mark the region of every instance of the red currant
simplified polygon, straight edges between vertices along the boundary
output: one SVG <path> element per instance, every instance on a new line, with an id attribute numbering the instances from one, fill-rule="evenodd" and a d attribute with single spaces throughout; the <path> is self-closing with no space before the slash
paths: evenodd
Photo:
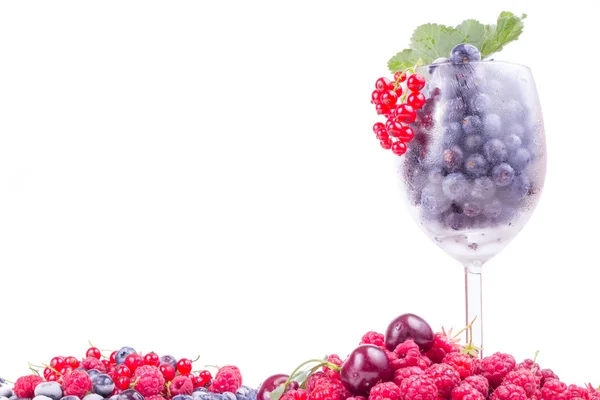
<path id="1" fill-rule="evenodd" d="M 138 354 L 130 354 L 124 359 L 124 364 L 130 369 L 132 373 L 137 369 L 137 367 L 144 365 L 144 360 L 142 356 Z"/>
<path id="2" fill-rule="evenodd" d="M 398 71 L 394 73 L 394 80 L 397 82 L 401 83 L 405 81 L 407 76 L 405 75 L 407 74 L 401 71 Z"/>
<path id="3" fill-rule="evenodd" d="M 378 115 L 387 115 L 391 112 L 391 108 L 385 105 L 380 103 L 381 104 L 376 104 L 376 111 Z"/>
<path id="4" fill-rule="evenodd" d="M 165 380 L 169 382 L 173 380 L 176 374 L 176 370 L 175 369 L 172 365 L 168 364 L 160 364 L 159 368 Z"/>
<path id="5" fill-rule="evenodd" d="M 209 383 L 212 379 L 212 374 L 207 370 L 202 370 L 199 374 L 199 376 L 201 379 L 203 383 L 203 386 Z"/>
<path id="6" fill-rule="evenodd" d="M 395 92 L 398 96 L 398 97 L 402 96 L 403 92 L 402 86 L 398 85 L 398 86 L 395 91 Z"/>
<path id="7" fill-rule="evenodd" d="M 389 90 L 390 91 L 383 92 L 381 95 L 381 103 L 389 107 L 392 107 L 396 105 L 398 99 L 398 95 L 395 91 Z"/>
<path id="8" fill-rule="evenodd" d="M 413 92 L 408 95 L 407 100 L 407 104 L 411 106 L 416 110 L 420 109 L 425 103 L 425 96 L 420 92 Z"/>
<path id="9" fill-rule="evenodd" d="M 390 119 L 391 120 L 388 120 L 386 124 L 387 132 L 389 136 L 397 137 L 401 132 L 402 128 L 401 124 Z"/>
<path id="10" fill-rule="evenodd" d="M 413 74 L 408 78 L 407 83 L 407 85 L 408 89 L 414 92 L 420 91 L 424 87 L 426 82 L 424 77 L 419 74 Z"/>
<path id="11" fill-rule="evenodd" d="M 52 358 L 49 364 L 49 366 L 55 370 L 59 370 L 65 366 L 65 357 L 59 356 L 55 356 L 57 357 Z"/>
<path id="12" fill-rule="evenodd" d="M 120 389 L 122 389 L 124 390 L 129 388 L 131 381 L 130 382 L 130 377 L 124 376 L 118 376 L 115 382 L 115 386 Z"/>
<path id="13" fill-rule="evenodd" d="M 391 149 L 392 143 L 391 139 L 387 138 L 388 139 L 384 139 L 380 140 L 380 143 L 381 147 L 387 150 Z"/>
<path id="14" fill-rule="evenodd" d="M 388 78 L 382 77 L 378 79 L 377 80 L 375 86 L 376 90 L 381 92 L 393 89 L 393 86 Z"/>
<path id="15" fill-rule="evenodd" d="M 177 370 L 180 374 L 184 375 L 190 373 L 192 369 L 192 361 L 186 358 L 181 358 L 177 363 Z"/>
<path id="16" fill-rule="evenodd" d="M 73 371 L 73 368 L 72 368 L 68 366 L 65 366 L 59 370 L 60 375 L 64 376 L 67 375 Z"/>
<path id="17" fill-rule="evenodd" d="M 112 366 L 109 360 L 105 359 L 103 359 L 99 361 L 104 365 L 104 367 L 108 370 L 111 366 L 112 368 Z"/>
<path id="18" fill-rule="evenodd" d="M 401 123 L 408 124 L 413 123 L 416 118 L 416 113 L 414 109 L 410 105 L 402 104 L 397 107 L 395 115 L 396 115 L 396 121 Z"/>
<path id="19" fill-rule="evenodd" d="M 69 366 L 74 369 L 78 368 L 80 365 L 80 361 L 76 358 L 72 356 L 69 356 L 65 358 L 65 364 Z"/>
<path id="20" fill-rule="evenodd" d="M 127 366 L 123 364 L 119 364 L 116 368 L 116 375 L 119 376 L 123 376 L 130 377 L 131 375 L 131 371 Z"/>
<path id="21" fill-rule="evenodd" d="M 381 140 L 388 139 L 389 139 L 389 134 L 387 130 L 387 129 L 383 128 L 385 129 L 380 130 L 376 135 L 377 139 Z"/>
<path id="22" fill-rule="evenodd" d="M 58 379 L 58 377 L 56 373 L 54 372 L 52 372 L 45 376 L 46 381 L 50 381 L 49 382 L 53 381 L 57 381 Z"/>
<path id="23" fill-rule="evenodd" d="M 194 389 L 195 389 L 201 386 L 201 382 L 202 382 L 200 377 L 198 376 L 191 376 L 190 378 L 192 382 Z"/>
<path id="24" fill-rule="evenodd" d="M 381 122 L 376 122 L 373 126 L 373 131 L 376 135 L 381 129 L 385 129 L 385 125 Z"/>
<path id="25" fill-rule="evenodd" d="M 393 153 L 400 156 L 401 155 L 405 153 L 407 149 L 407 147 L 405 143 L 400 141 L 397 141 L 393 143 L 391 147 Z"/>
<path id="26" fill-rule="evenodd" d="M 144 357 L 144 363 L 145 365 L 158 366 L 160 365 L 160 360 L 159 356 L 155 353 L 153 352 L 149 352 L 151 353 L 147 353 Z"/>
<path id="27" fill-rule="evenodd" d="M 100 359 L 101 357 L 101 353 L 99 349 L 95 347 L 90 347 L 86 352 L 86 357 L 95 357 L 93 358 Z"/>
<path id="28" fill-rule="evenodd" d="M 50 368 L 50 367 L 46 367 L 43 372 L 44 379 L 45 378 L 50 374 L 55 372 Z"/>
<path id="29" fill-rule="evenodd" d="M 113 351 L 110 355 L 109 360 L 111 364 L 116 364 L 116 359 L 115 359 L 117 351 Z"/>
<path id="30" fill-rule="evenodd" d="M 379 104 L 380 102 L 380 100 L 381 92 L 380 92 L 376 90 L 372 92 L 371 102 L 374 104 Z"/>
<path id="31" fill-rule="evenodd" d="M 399 140 L 406 143 L 411 141 L 414 137 L 414 132 L 412 128 L 408 126 L 402 126 L 400 132 L 397 136 Z"/>

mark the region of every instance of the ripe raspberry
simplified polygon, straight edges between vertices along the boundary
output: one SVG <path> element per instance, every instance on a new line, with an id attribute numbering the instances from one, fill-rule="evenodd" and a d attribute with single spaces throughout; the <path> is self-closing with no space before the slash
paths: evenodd
<path id="1" fill-rule="evenodd" d="M 543 369 L 540 371 L 542 376 L 541 384 L 542 388 L 546 381 L 547 381 L 551 379 L 557 379 L 558 381 L 559 377 L 550 369 Z"/>
<path id="2" fill-rule="evenodd" d="M 541 391 L 542 400 L 564 400 L 568 399 L 568 389 L 566 384 L 557 379 L 548 379 L 544 384 Z"/>
<path id="3" fill-rule="evenodd" d="M 231 365 L 227 365 L 220 368 L 219 369 L 214 378 L 209 390 L 216 393 L 222 393 L 227 391 L 235 393 L 242 384 L 242 376 L 240 371 L 238 367 Z"/>
<path id="4" fill-rule="evenodd" d="M 366 400 L 368 399 L 362 396 L 358 395 L 356 396 L 349 397 L 345 400 Z"/>
<path id="5" fill-rule="evenodd" d="M 168 387 L 170 393 L 169 397 L 173 397 L 180 394 L 191 395 L 193 391 L 193 383 L 190 378 L 190 377 L 182 375 L 178 375 L 173 379 Z"/>
<path id="6" fill-rule="evenodd" d="M 527 397 L 531 397 L 539 388 L 539 384 L 537 379 L 533 372 L 528 369 L 520 368 L 512 371 L 507 374 L 502 382 L 503 385 L 509 383 L 514 384 L 523 388 L 527 396 Z"/>
<path id="7" fill-rule="evenodd" d="M 505 384 L 503 383 L 496 388 L 492 393 L 489 400 L 527 400 L 527 396 L 524 389 L 517 385 L 509 383 Z"/>
<path id="8" fill-rule="evenodd" d="M 468 383 L 476 389 L 481 393 L 487 398 L 489 391 L 489 384 L 488 379 L 480 375 L 474 375 L 464 379 L 464 382 Z"/>
<path id="9" fill-rule="evenodd" d="M 570 400 L 577 400 L 575 399 L 588 400 L 589 398 L 589 391 L 585 388 L 572 384 L 570 385 L 569 385 L 567 389 L 568 393 L 568 397 L 566 397 Z"/>
<path id="10" fill-rule="evenodd" d="M 588 390 L 588 399 L 591 400 L 600 400 L 600 389 L 594 388 L 589 382 L 586 386 Z"/>
<path id="11" fill-rule="evenodd" d="M 310 391 L 308 396 L 308 400 L 341 400 L 345 399 L 350 396 L 349 392 L 345 389 L 341 381 L 326 378 L 318 380 L 312 391 Z"/>
<path id="12" fill-rule="evenodd" d="M 500 385 L 505 376 L 511 371 L 513 370 L 516 364 L 514 357 L 512 355 L 504 353 L 497 352 L 484 358 L 481 362 L 480 366 L 482 375 L 488 379 L 491 388 L 495 388 Z"/>
<path id="13" fill-rule="evenodd" d="M 420 375 L 424 373 L 424 370 L 419 367 L 415 366 L 400 368 L 394 371 L 394 375 L 393 382 L 398 386 L 400 386 L 402 382 L 407 378 L 413 375 Z"/>
<path id="14" fill-rule="evenodd" d="M 165 382 L 164 378 L 158 367 L 149 365 L 142 365 L 144 366 L 137 367 L 134 373 L 132 380 L 135 384 L 134 388 L 146 398 L 154 395 L 158 395 L 161 391 Z"/>
<path id="15" fill-rule="evenodd" d="M 333 379 L 338 379 L 340 378 L 340 374 L 338 370 L 334 370 L 324 365 L 323 370 L 326 375 Z M 328 362 L 338 366 L 339 367 L 341 366 L 343 362 L 339 356 L 335 354 L 332 354 L 327 357 Z"/>
<path id="16" fill-rule="evenodd" d="M 39 383 L 43 382 L 43 378 L 37 375 L 31 375 L 19 377 L 16 381 L 13 386 L 13 393 L 19 398 L 27 398 L 31 399 L 35 397 L 34 392 L 35 388 Z"/>
<path id="17" fill-rule="evenodd" d="M 447 354 L 452 352 L 456 352 L 460 351 L 460 347 L 457 342 L 457 339 L 450 338 L 445 331 L 434 334 L 434 340 L 432 348 L 424 354 L 434 363 L 441 363 L 446 355 Z"/>
<path id="18" fill-rule="evenodd" d="M 408 339 L 402 343 L 398 344 L 394 350 L 394 352 L 398 358 L 390 362 L 392 369 L 395 370 L 401 368 L 412 366 L 417 366 L 425 370 L 429 365 L 427 360 L 422 357 L 419 347 L 412 339 Z"/>
<path id="19" fill-rule="evenodd" d="M 459 373 L 461 380 L 469 376 L 473 375 L 474 369 L 473 358 L 469 355 L 458 352 L 451 352 L 446 355 L 443 360 L 443 363 L 447 364 L 453 367 Z"/>
<path id="20" fill-rule="evenodd" d="M 330 379 L 326 374 L 320 371 L 319 371 L 312 374 L 307 378 L 305 386 L 308 393 L 310 394 L 319 383 L 320 381 L 324 379 L 326 380 Z"/>
<path id="21" fill-rule="evenodd" d="M 280 398 L 280 400 L 308 400 L 308 394 L 306 390 L 302 389 L 297 389 L 299 390 L 290 390 L 284 393 Z"/>
<path id="22" fill-rule="evenodd" d="M 425 375 L 433 380 L 438 390 L 438 394 L 440 398 L 447 398 L 450 396 L 452 389 L 458 385 L 461 379 L 459 373 L 451 365 L 443 364 L 434 364 L 425 370 Z"/>
<path id="23" fill-rule="evenodd" d="M 104 364 L 98 359 L 94 357 L 85 357 L 87 358 L 83 359 L 81 365 L 85 370 L 96 369 L 103 373 L 107 372 L 106 371 L 106 368 Z"/>
<path id="24" fill-rule="evenodd" d="M 480 391 L 468 383 L 464 382 L 452 389 L 451 394 L 451 400 L 485 400 L 486 398 Z"/>
<path id="25" fill-rule="evenodd" d="M 438 397 L 438 391 L 437 387 L 432 379 L 424 375 L 412 375 L 403 381 L 400 386 L 400 400 L 436 400 Z"/>
<path id="26" fill-rule="evenodd" d="M 167 400 L 164 397 L 159 394 L 155 395 L 145 397 L 145 400 Z"/>
<path id="27" fill-rule="evenodd" d="M 381 347 L 385 347 L 385 342 L 384 335 L 380 333 L 372 331 L 368 331 L 362 338 L 360 344 L 372 344 Z"/>
<path id="28" fill-rule="evenodd" d="M 370 389 L 368 400 L 400 400 L 400 388 L 393 382 L 383 382 L 378 384 L 377 384 Z"/>
<path id="29" fill-rule="evenodd" d="M 92 382 L 90 377 L 85 371 L 79 370 L 74 370 L 68 374 L 64 376 L 63 381 L 62 387 L 64 395 L 74 395 L 83 398 L 92 388 Z"/>

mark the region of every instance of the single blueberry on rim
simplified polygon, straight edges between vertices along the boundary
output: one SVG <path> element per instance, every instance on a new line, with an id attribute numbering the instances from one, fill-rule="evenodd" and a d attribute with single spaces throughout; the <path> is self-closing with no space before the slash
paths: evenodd
<path id="1" fill-rule="evenodd" d="M 467 63 L 473 61 L 481 61 L 481 54 L 479 50 L 474 45 L 463 43 L 456 46 L 452 49 L 450 57 L 450 61 L 454 64 L 462 64 Z"/>

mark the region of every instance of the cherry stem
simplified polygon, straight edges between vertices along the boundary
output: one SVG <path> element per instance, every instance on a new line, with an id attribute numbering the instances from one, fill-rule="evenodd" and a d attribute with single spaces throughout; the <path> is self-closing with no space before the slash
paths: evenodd
<path id="1" fill-rule="evenodd" d="M 200 359 L 200 355 L 196 355 L 198 356 L 193 360 L 190 361 L 193 363 L 199 360 Z"/>
<path id="2" fill-rule="evenodd" d="M 313 363 L 319 363 L 311 369 L 309 376 L 316 371 L 319 367 L 326 366 L 334 370 L 339 371 L 342 369 L 338 366 L 323 359 L 311 359 L 302 363 L 294 369 L 285 382 L 283 391 L 285 391 L 289 385 L 294 379 L 298 373 L 301 369 L 303 367 L 308 364 Z"/>

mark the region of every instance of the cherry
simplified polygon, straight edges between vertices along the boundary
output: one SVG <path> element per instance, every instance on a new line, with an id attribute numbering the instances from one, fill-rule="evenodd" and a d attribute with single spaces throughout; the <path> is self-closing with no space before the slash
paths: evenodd
<path id="1" fill-rule="evenodd" d="M 90 347 L 86 352 L 86 357 L 95 357 L 93 358 L 100 359 L 101 357 L 101 353 L 99 349 L 95 347 Z"/>
<path id="2" fill-rule="evenodd" d="M 378 383 L 393 380 L 394 373 L 387 356 L 383 349 L 378 346 L 370 344 L 364 344 L 355 348 L 342 365 L 340 376 L 342 382 L 345 388 L 354 394 L 368 396 L 371 388 Z"/>
<path id="3" fill-rule="evenodd" d="M 408 78 L 407 83 L 407 85 L 408 89 L 414 92 L 417 92 L 424 88 L 426 82 L 424 77 L 419 74 L 413 74 Z"/>
<path id="4" fill-rule="evenodd" d="M 263 381 L 258 390 L 256 400 L 271 400 L 270 393 L 278 387 L 286 382 L 289 376 L 284 374 L 276 374 L 269 377 Z"/>
<path id="5" fill-rule="evenodd" d="M 160 365 L 160 360 L 159 356 L 155 353 L 151 352 L 144 355 L 144 363 L 145 365 L 158 366 Z"/>
<path id="6" fill-rule="evenodd" d="M 428 351 L 432 348 L 434 340 L 434 334 L 430 326 L 425 320 L 418 316 L 413 314 L 402 314 L 396 318 L 388 325 L 385 336 L 385 346 L 389 351 L 393 351 L 397 345 L 408 339 L 412 339 L 419 347 L 422 352 Z"/>
<path id="7" fill-rule="evenodd" d="M 168 364 L 161 364 L 159 367 L 160 371 L 167 382 L 168 381 L 172 381 L 174 378 L 176 374 L 176 370 L 175 369 L 172 365 Z"/>
<path id="8" fill-rule="evenodd" d="M 182 358 L 178 360 L 177 365 L 177 370 L 180 374 L 184 375 L 190 373 L 192 369 L 192 361 L 186 358 Z"/>

